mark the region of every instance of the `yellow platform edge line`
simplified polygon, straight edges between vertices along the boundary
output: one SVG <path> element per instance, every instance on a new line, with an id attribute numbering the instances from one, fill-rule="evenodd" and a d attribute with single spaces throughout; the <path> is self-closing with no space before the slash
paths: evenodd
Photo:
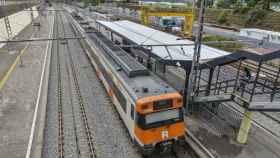
<path id="1" fill-rule="evenodd" d="M 9 78 L 16 67 L 18 63 L 20 60 L 20 58 L 26 50 L 28 48 L 29 44 L 30 43 L 26 44 L 24 48 L 20 51 L 19 55 L 18 55 L 13 63 L 5 74 L 3 78 L 1 79 L 0 84 L 0 90 L 1 90 Z"/>

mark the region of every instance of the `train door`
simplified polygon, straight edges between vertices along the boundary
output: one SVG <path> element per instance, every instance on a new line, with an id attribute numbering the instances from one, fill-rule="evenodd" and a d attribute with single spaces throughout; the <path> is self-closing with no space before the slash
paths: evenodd
<path id="1" fill-rule="evenodd" d="M 130 102 L 128 102 L 127 115 L 127 123 L 130 135 L 132 136 L 130 137 L 134 137 L 134 133 L 133 135 L 134 129 L 133 131 L 134 127 L 135 113 L 135 108 L 133 102 L 128 101 Z"/>

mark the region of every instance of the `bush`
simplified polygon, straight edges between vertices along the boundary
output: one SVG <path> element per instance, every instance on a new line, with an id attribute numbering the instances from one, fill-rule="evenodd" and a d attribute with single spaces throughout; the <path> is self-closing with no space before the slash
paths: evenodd
<path id="1" fill-rule="evenodd" d="M 227 22 L 227 15 L 226 11 L 222 11 L 219 15 L 217 20 L 219 24 L 223 24 Z"/>
<path id="2" fill-rule="evenodd" d="M 267 13 L 265 10 L 262 10 L 257 9 L 253 10 L 249 11 L 249 12 L 246 18 L 246 22 L 247 24 L 251 24 L 257 22 L 258 22 L 258 21 L 263 19 Z"/>
<path id="3" fill-rule="evenodd" d="M 250 0 L 247 2 L 247 6 L 251 8 L 255 7 L 257 3 L 257 1 L 255 0 Z"/>
<path id="4" fill-rule="evenodd" d="M 221 36 L 211 35 L 207 35 L 209 36 L 204 36 L 202 41 L 207 43 L 208 46 L 213 47 L 219 49 L 226 50 L 224 51 L 234 52 L 243 48 L 244 46 L 245 45 L 239 42 L 234 42 L 234 40 L 230 38 L 226 38 Z M 232 43 L 226 43 L 222 41 L 232 41 Z M 218 42 L 216 43 L 211 43 L 212 42 Z M 210 43 L 208 43 L 206 42 L 210 42 Z"/>
<path id="5" fill-rule="evenodd" d="M 233 41 L 233 39 L 222 37 L 224 36 L 212 35 L 208 35 L 203 37 L 203 42 L 220 41 Z"/>
<path id="6" fill-rule="evenodd" d="M 218 0 L 216 4 L 217 8 L 227 8 L 228 7 L 224 0 Z"/>
<path id="7" fill-rule="evenodd" d="M 280 31 L 280 26 L 278 25 L 274 25 L 273 27 L 273 31 Z"/>
<path id="8" fill-rule="evenodd" d="M 251 8 L 249 7 L 241 7 L 243 8 L 238 8 L 234 9 L 233 13 L 244 14 L 248 13 L 249 12 Z"/>

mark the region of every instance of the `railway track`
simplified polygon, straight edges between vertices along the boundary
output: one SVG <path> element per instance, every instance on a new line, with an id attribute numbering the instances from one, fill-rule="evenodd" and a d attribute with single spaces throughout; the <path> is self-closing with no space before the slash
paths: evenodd
<path id="1" fill-rule="evenodd" d="M 75 33 L 70 29 L 69 24 L 63 12 L 55 12 L 55 27 L 54 36 L 63 40 L 56 41 L 54 46 L 52 50 L 52 61 L 55 57 L 55 64 L 51 65 L 56 67 L 57 77 L 56 83 L 57 83 L 56 91 L 57 105 L 57 150 L 56 154 L 59 158 L 72 157 L 69 155 L 77 155 L 77 157 L 86 157 L 95 158 L 97 157 L 93 143 L 93 138 L 88 121 L 86 111 L 85 104 L 81 91 L 78 77 L 76 68 L 72 57 L 73 53 L 70 47 L 69 41 L 62 39 L 67 36 L 75 36 Z M 75 150 L 70 149 L 69 145 L 73 143 Z M 72 103 L 68 104 L 70 99 Z M 70 133 L 69 129 L 73 129 Z M 71 132 L 75 137 L 71 136 Z"/>
<path id="2" fill-rule="evenodd" d="M 113 107 L 109 99 L 105 96 L 106 92 L 94 72 L 94 69 L 90 63 L 85 52 L 87 48 L 83 48 L 79 39 L 63 40 L 63 37 L 76 37 L 75 28 L 71 27 L 72 21 L 67 18 L 64 12 L 56 12 L 55 15 L 54 38 L 58 37 L 62 40 L 57 41 L 53 41 L 53 45 L 51 54 L 50 81 L 48 94 L 47 117 L 47 121 L 45 131 L 43 157 L 54 157 L 67 158 L 72 157 L 87 158 L 106 157 L 139 158 L 140 154 L 133 148 L 131 142 L 128 147 L 127 136 L 124 140 L 124 132 L 118 133 L 125 130 L 117 127 L 119 123 L 112 115 L 116 115 L 116 111 L 114 114 L 108 109 Z M 98 144 L 98 150 L 95 148 L 95 144 Z M 100 128 L 103 131 L 100 133 Z M 109 130 L 107 126 L 111 127 Z"/>
<path id="3" fill-rule="evenodd" d="M 58 75 L 57 76 L 57 99 L 58 106 L 57 104 L 58 110 L 57 108 L 58 124 L 58 157 L 60 158 L 64 158 L 64 153 L 63 155 L 64 149 L 64 140 L 63 117 L 63 95 L 62 86 L 61 73 L 60 60 L 59 47 L 57 42 L 56 49 L 56 57 L 58 62 L 57 62 L 56 66 Z M 55 30 L 55 34 L 58 38 L 58 29 L 59 25 L 58 24 L 58 20 L 56 20 L 55 24 L 56 28 Z M 57 19 L 57 14 L 56 17 Z"/>
<path id="4" fill-rule="evenodd" d="M 74 65 L 73 58 L 71 53 L 72 53 L 71 49 L 70 49 L 68 44 L 67 43 L 67 48 L 69 55 L 70 64 L 74 81 L 74 85 L 76 93 L 76 97 L 78 98 L 80 109 L 81 117 L 82 115 L 82 120 L 85 131 L 86 137 L 90 152 L 90 156 L 91 158 L 95 158 L 97 157 L 95 151 L 93 143 L 93 138 L 90 129 L 87 119 L 86 111 L 85 109 L 85 105 L 81 92 L 79 84 L 77 75 L 75 66 Z M 75 32 L 73 30 L 72 34 L 76 36 Z M 65 27 L 65 23 L 61 26 Z M 65 28 L 63 29 L 65 32 Z"/>

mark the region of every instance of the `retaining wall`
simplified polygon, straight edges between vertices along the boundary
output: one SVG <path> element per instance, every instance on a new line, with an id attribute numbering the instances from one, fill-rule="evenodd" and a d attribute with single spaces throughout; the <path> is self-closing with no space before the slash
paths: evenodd
<path id="1" fill-rule="evenodd" d="M 30 13 L 31 11 L 22 11 L 15 13 L 9 16 L 8 15 L 12 31 L 12 37 L 14 37 L 28 25 L 31 23 L 31 17 Z M 1 18 L 0 21 L 0 40 L 7 40 L 8 38 L 4 21 L 4 18 Z M 34 18 L 38 17 L 38 11 L 32 11 L 33 12 Z M 36 6 L 34 6 L 33 5 L 32 10 L 36 10 Z M 4 46 L 3 42 L 1 45 L 0 43 L 0 48 Z"/>

